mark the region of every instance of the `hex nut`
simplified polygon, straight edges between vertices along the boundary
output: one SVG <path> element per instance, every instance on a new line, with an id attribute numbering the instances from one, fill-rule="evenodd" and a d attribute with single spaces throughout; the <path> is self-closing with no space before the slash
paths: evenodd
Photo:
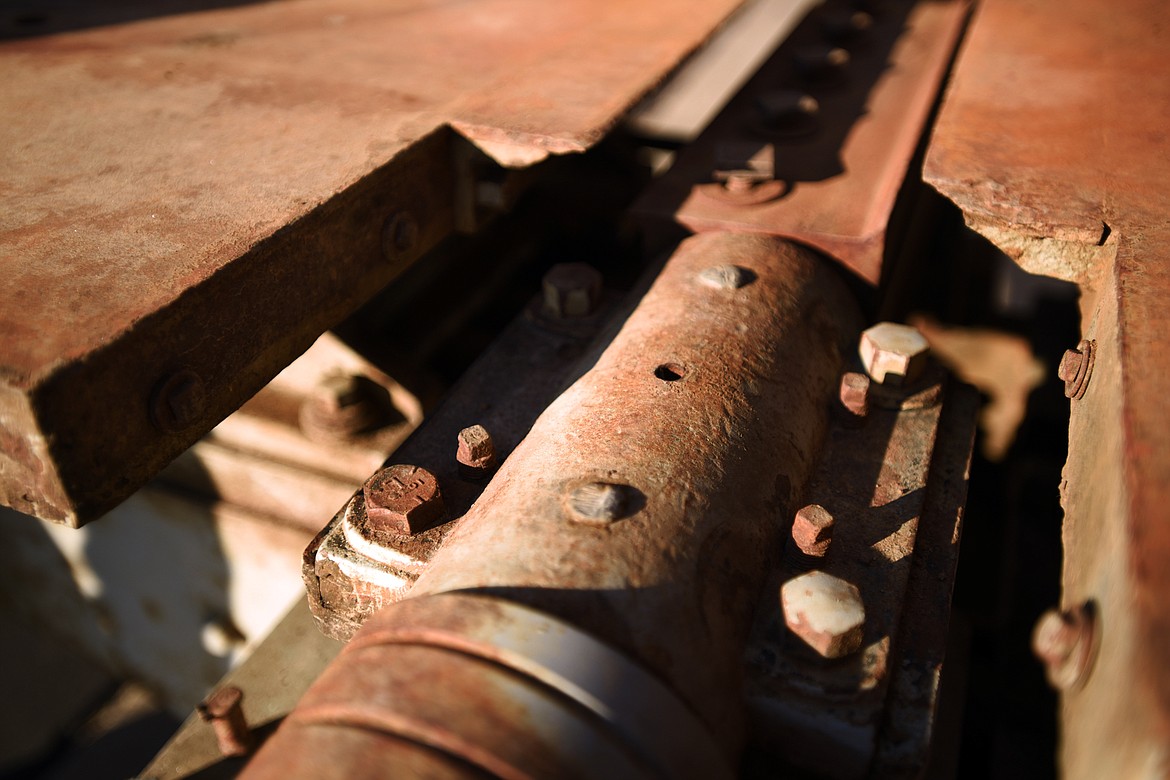
<path id="1" fill-rule="evenodd" d="M 811 504 L 801 508 L 795 515 L 791 533 L 794 542 L 803 554 L 813 557 L 823 557 L 827 552 L 832 540 L 834 518 L 824 507 L 817 504 Z"/>
<path id="2" fill-rule="evenodd" d="M 862 332 L 859 344 L 859 354 L 864 368 L 871 378 L 878 383 L 899 385 L 911 383 L 922 375 L 927 365 L 929 354 L 929 344 L 923 335 L 914 327 L 896 323 L 882 322 Z"/>
<path id="3" fill-rule="evenodd" d="M 600 301 L 602 288 L 602 276 L 597 270 L 584 263 L 564 263 L 553 266 L 545 275 L 542 282 L 543 300 L 542 310 L 548 316 L 554 319 L 584 317 L 594 313 Z"/>
<path id="4" fill-rule="evenodd" d="M 300 408 L 298 421 L 302 431 L 311 439 L 327 441 L 344 441 L 386 424 L 390 421 L 391 403 L 385 389 L 369 378 L 361 375 L 338 372 L 325 375 L 304 400 Z"/>
<path id="5" fill-rule="evenodd" d="M 1065 352 L 1059 364 L 1057 374 L 1065 385 L 1064 391 L 1067 398 L 1078 401 L 1084 395 L 1091 377 L 1095 359 L 1095 341 L 1083 340 L 1076 347 Z"/>
<path id="6" fill-rule="evenodd" d="M 382 469 L 374 474 L 363 486 L 367 527 L 376 534 L 385 533 L 404 535 L 413 535 L 429 529 L 444 513 L 444 504 L 436 477 L 425 469 L 413 465 L 399 464 Z"/>
<path id="7" fill-rule="evenodd" d="M 787 581 L 781 586 L 780 601 L 786 624 L 790 631 L 823 657 L 830 659 L 841 658 L 860 649 L 863 636 L 865 619 L 864 605 L 857 587 L 846 581 L 821 571 L 811 571 Z"/>

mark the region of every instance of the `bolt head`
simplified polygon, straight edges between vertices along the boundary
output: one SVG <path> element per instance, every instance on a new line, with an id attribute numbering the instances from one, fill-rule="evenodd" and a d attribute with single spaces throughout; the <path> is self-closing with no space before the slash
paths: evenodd
<path id="1" fill-rule="evenodd" d="M 823 557 L 828 551 L 832 538 L 834 518 L 823 506 L 812 504 L 801 508 L 795 515 L 791 533 L 793 540 L 803 554 L 814 557 Z"/>
<path id="2" fill-rule="evenodd" d="M 1060 611 L 1054 609 L 1046 611 L 1039 619 L 1033 632 L 1032 645 L 1034 653 L 1044 666 L 1047 678 L 1054 688 L 1064 691 L 1076 689 L 1085 681 L 1094 659 L 1095 647 L 1095 621 L 1093 611 L 1088 603 L 1068 610 Z"/>
<path id="3" fill-rule="evenodd" d="M 440 519 L 444 511 L 444 504 L 437 480 L 434 475 L 425 469 L 412 465 L 400 464 L 385 468 L 376 473 L 365 483 L 363 490 L 367 527 L 376 533 L 387 533 L 403 535 L 413 535 L 429 529 Z"/>
<path id="4" fill-rule="evenodd" d="M 868 329 L 861 334 L 859 352 L 864 369 L 875 382 L 898 385 L 911 383 L 922 375 L 927 365 L 929 354 L 929 345 L 924 336 L 914 327 L 884 321 Z"/>
<path id="5" fill-rule="evenodd" d="M 458 435 L 457 461 L 462 465 L 473 469 L 484 470 L 492 468 L 495 464 L 495 456 L 494 443 L 488 431 L 481 425 L 474 425 L 460 431 Z"/>
<path id="6" fill-rule="evenodd" d="M 152 396 L 150 413 L 153 421 L 159 429 L 169 432 L 175 432 L 187 429 L 197 421 L 205 411 L 207 398 L 202 379 L 192 371 L 184 369 L 167 376 L 156 387 Z"/>
<path id="7" fill-rule="evenodd" d="M 831 659 L 843 657 L 860 649 L 864 631 L 865 611 L 859 590 L 851 583 L 821 571 L 812 571 L 785 582 L 781 588 L 781 605 L 786 624 L 790 631 L 823 657 Z"/>
<path id="8" fill-rule="evenodd" d="M 544 276 L 542 285 L 543 295 L 543 310 L 545 314 L 555 319 L 582 317 L 592 314 L 600 301 L 602 289 L 602 277 L 598 271 L 585 263 L 563 263 L 555 266 Z"/>
<path id="9" fill-rule="evenodd" d="M 386 390 L 371 379 L 365 376 L 338 372 L 325 376 L 303 402 L 299 414 L 299 421 L 302 431 L 311 438 L 326 441 L 344 441 L 360 434 L 385 425 L 391 421 L 393 405 Z"/>
<path id="10" fill-rule="evenodd" d="M 419 240 L 420 231 L 418 222 L 410 211 L 403 210 L 392 214 L 386 219 L 383 225 L 381 237 L 382 250 L 385 258 L 389 260 L 397 259 L 401 255 L 409 252 L 416 248 Z"/>

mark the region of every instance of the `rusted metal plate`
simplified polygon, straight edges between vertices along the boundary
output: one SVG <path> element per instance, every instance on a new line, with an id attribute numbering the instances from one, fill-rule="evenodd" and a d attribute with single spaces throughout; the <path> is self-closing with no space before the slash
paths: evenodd
<path id="1" fill-rule="evenodd" d="M 1096 613 L 1096 660 L 1083 682 L 1064 694 L 1062 764 L 1067 777 L 1162 775 L 1170 733 L 1170 680 L 1164 660 L 1170 656 L 1170 614 L 1164 595 L 1170 591 L 1170 533 L 1164 519 L 1170 500 L 1170 431 L 1164 423 L 1170 378 L 1166 368 L 1170 319 L 1164 300 L 1170 291 L 1170 195 L 1164 185 L 1170 175 L 1165 136 L 1170 125 L 1170 82 L 1163 78 L 1169 58 L 1158 32 L 1170 24 L 1170 10 L 1163 3 L 1135 0 L 1108 6 L 1082 0 L 988 0 L 975 19 L 927 156 L 926 175 L 932 184 L 961 207 L 968 222 L 1029 270 L 1081 283 L 1084 338 L 1096 342 L 1094 369 L 1081 397 L 1071 402 L 1070 443 L 1061 496 L 1065 505 L 1063 607 L 1090 602 Z"/>
<path id="2" fill-rule="evenodd" d="M 506 165 L 530 165 L 548 154 L 585 150 L 724 19 L 739 0 L 640 3 L 486 0 L 470 3 L 299 0 L 259 4 L 3 43 L 0 49 L 1 164 L 5 208 L 0 216 L 0 345 L 3 501 L 24 512 L 76 526 L 109 508 L 257 390 L 315 338 L 452 230 L 451 127 Z"/>
<path id="3" fill-rule="evenodd" d="M 827 253 L 875 285 L 880 277 L 886 233 L 897 195 L 911 171 L 911 165 L 969 10 L 966 0 L 940 0 L 909 5 L 898 3 L 875 4 L 872 26 L 845 40 L 831 32 L 839 9 L 815 9 L 697 142 L 681 153 L 677 165 L 636 206 L 641 213 L 674 219 L 694 231 L 735 230 L 784 236 Z M 753 150 L 774 149 L 771 193 L 761 185 L 750 193 L 728 193 L 715 175 L 730 145 Z M 802 94 L 816 101 L 805 106 L 816 114 L 798 118 L 783 104 Z M 835 70 L 829 51 L 836 43 L 848 62 Z M 781 115 L 768 119 L 769 110 Z"/>

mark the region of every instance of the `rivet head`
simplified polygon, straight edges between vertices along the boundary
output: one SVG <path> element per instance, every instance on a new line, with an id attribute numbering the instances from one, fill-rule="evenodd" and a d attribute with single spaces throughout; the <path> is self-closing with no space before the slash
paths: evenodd
<path id="1" fill-rule="evenodd" d="M 436 477 L 427 470 L 413 465 L 399 464 L 387 467 L 374 474 L 363 486 L 363 494 L 365 501 L 366 523 L 372 532 L 411 535 L 430 529 L 441 517 L 444 511 L 444 504 Z"/>
<path id="2" fill-rule="evenodd" d="M 603 526 L 623 518 L 631 514 L 636 491 L 627 485 L 597 481 L 579 485 L 567 494 L 566 503 L 570 518 L 579 523 Z"/>
<path id="3" fill-rule="evenodd" d="M 754 274 L 747 269 L 729 264 L 724 264 L 703 269 L 699 274 L 699 278 L 702 283 L 712 288 L 730 290 L 738 289 L 750 283 L 754 278 Z"/>
<path id="4" fill-rule="evenodd" d="M 418 221 L 410 211 L 403 210 L 391 214 L 383 224 L 381 239 L 382 251 L 385 258 L 389 260 L 395 260 L 400 256 L 415 249 L 419 241 L 420 231 Z"/>
<path id="5" fill-rule="evenodd" d="M 785 582 L 781 588 L 781 606 L 786 624 L 790 631 L 823 657 L 831 659 L 843 657 L 857 651 L 862 643 L 865 620 L 865 608 L 858 588 L 849 582 L 821 571 L 812 571 Z"/>
<path id="6" fill-rule="evenodd" d="M 169 375 L 157 384 L 152 394 L 150 409 L 151 420 L 159 429 L 168 432 L 178 432 L 188 428 L 201 418 L 206 408 L 206 393 L 202 379 L 191 370 L 183 369 Z"/>

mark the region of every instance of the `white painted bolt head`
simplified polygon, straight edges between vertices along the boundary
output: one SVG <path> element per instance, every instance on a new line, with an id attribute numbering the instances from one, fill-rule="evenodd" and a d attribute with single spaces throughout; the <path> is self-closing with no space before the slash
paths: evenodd
<path id="1" fill-rule="evenodd" d="M 849 582 L 821 571 L 812 571 L 785 582 L 781 588 L 781 604 L 786 624 L 792 632 L 825 658 L 839 658 L 856 651 L 862 643 L 865 618 L 864 606 L 858 589 Z"/>
<path id="2" fill-rule="evenodd" d="M 923 335 L 914 327 L 896 323 L 882 322 L 862 332 L 859 347 L 859 354 L 866 371 L 875 382 L 895 384 L 911 382 L 921 375 L 926 366 L 929 350 L 929 344 Z"/>

